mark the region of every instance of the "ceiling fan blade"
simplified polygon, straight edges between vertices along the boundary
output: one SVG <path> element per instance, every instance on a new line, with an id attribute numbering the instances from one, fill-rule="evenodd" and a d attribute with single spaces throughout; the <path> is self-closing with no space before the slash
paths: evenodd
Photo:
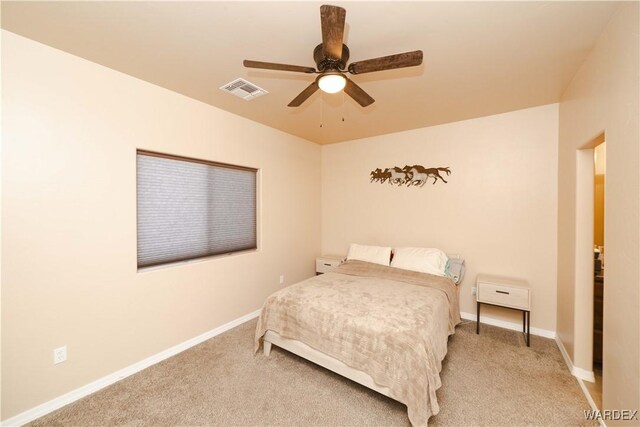
<path id="1" fill-rule="evenodd" d="M 347 93 L 351 97 L 359 104 L 363 107 L 370 105 L 376 101 L 355 83 L 351 79 L 346 79 L 346 84 L 343 92 Z"/>
<path id="2" fill-rule="evenodd" d="M 420 50 L 397 54 L 351 63 L 348 68 L 348 71 L 352 74 L 359 74 L 384 70 L 394 69 L 408 67 L 417 66 L 421 64 L 423 59 L 423 52 Z"/>
<path id="3" fill-rule="evenodd" d="M 310 67 L 274 63 L 257 61 L 248 60 L 244 60 L 243 63 L 244 66 L 250 68 L 286 71 L 308 73 L 315 73 L 316 71 L 314 68 Z"/>
<path id="4" fill-rule="evenodd" d="M 340 7 L 327 5 L 320 6 L 321 17 L 322 39 L 324 54 L 327 59 L 340 60 L 342 56 L 343 40 L 346 14 L 346 10 Z"/>
<path id="5" fill-rule="evenodd" d="M 319 89 L 318 84 L 314 81 L 306 88 L 295 98 L 287 105 L 290 107 L 298 107 Z"/>

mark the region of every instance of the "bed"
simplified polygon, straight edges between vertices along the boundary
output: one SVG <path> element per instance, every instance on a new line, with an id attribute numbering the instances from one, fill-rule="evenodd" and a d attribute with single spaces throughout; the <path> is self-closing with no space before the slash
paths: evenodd
<path id="1" fill-rule="evenodd" d="M 430 416 L 440 412 L 435 391 L 441 386 L 440 373 L 447 350 L 448 336 L 454 333 L 455 327 L 460 321 L 457 286 L 450 278 L 412 271 L 351 259 L 331 272 L 308 279 L 274 293 L 266 300 L 257 324 L 255 338 L 255 352 L 263 345 L 264 353 L 268 357 L 272 345 L 278 346 L 348 378 L 406 405 L 409 419 L 414 426 L 425 426 Z"/>

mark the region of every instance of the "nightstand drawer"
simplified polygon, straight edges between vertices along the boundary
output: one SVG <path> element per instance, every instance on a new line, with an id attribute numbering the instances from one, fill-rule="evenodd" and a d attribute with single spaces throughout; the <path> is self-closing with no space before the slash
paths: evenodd
<path id="1" fill-rule="evenodd" d="M 340 257 L 326 256 L 316 258 L 316 273 L 320 274 L 321 273 L 326 273 L 332 270 L 341 264 L 342 258 Z"/>
<path id="2" fill-rule="evenodd" d="M 529 289 L 525 288 L 515 287 L 485 283 L 477 283 L 477 301 L 480 302 L 516 308 L 520 309 L 529 310 Z"/>

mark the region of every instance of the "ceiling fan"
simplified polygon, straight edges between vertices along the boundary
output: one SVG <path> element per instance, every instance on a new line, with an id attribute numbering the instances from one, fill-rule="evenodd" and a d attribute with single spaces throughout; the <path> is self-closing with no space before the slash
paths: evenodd
<path id="1" fill-rule="evenodd" d="M 293 65 L 247 60 L 243 61 L 244 67 L 253 68 L 319 74 L 315 81 L 306 88 L 287 105 L 291 107 L 298 107 L 319 89 L 327 93 L 336 93 L 343 90 L 364 108 L 376 101 L 356 84 L 345 76 L 346 72 L 353 74 L 360 74 L 385 70 L 416 66 L 422 64 L 423 54 L 421 50 L 403 53 L 355 62 L 346 67 L 349 56 L 349 48 L 343 44 L 343 40 L 346 12 L 344 8 L 324 4 L 320 7 L 322 38 L 322 43 L 315 47 L 313 55 L 317 68 Z"/>

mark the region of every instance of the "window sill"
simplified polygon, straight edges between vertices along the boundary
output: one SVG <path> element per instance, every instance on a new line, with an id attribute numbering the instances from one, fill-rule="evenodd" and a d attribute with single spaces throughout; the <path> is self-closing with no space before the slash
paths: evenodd
<path id="1" fill-rule="evenodd" d="M 227 253 L 223 254 L 211 255 L 179 261 L 172 262 L 168 262 L 168 263 L 138 268 L 136 273 L 144 273 L 169 268 L 179 267 L 181 266 L 210 261 L 232 257 L 237 256 L 246 255 L 259 252 L 260 250 L 257 248 Z"/>

